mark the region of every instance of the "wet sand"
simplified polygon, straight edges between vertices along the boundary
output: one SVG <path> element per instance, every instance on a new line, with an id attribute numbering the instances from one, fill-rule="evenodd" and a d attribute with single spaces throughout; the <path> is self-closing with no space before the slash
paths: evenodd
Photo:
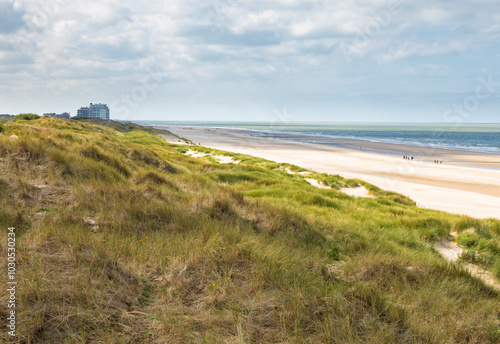
<path id="1" fill-rule="evenodd" d="M 314 171 L 340 175 L 347 178 L 357 178 L 373 184 L 383 189 L 398 192 L 410 197 L 422 207 L 482 218 L 494 217 L 500 220 L 500 155 L 415 146 L 371 142 L 360 140 L 336 139 L 286 134 L 271 138 L 258 136 L 262 134 L 246 130 L 234 129 L 218 129 L 199 127 L 166 126 L 171 132 L 207 147 L 260 157 L 274 161 L 294 164 Z M 414 161 L 403 160 L 402 155 L 414 156 Z M 434 164 L 434 160 L 442 161 L 442 164 Z M 305 140 L 322 143 L 301 142 Z"/>

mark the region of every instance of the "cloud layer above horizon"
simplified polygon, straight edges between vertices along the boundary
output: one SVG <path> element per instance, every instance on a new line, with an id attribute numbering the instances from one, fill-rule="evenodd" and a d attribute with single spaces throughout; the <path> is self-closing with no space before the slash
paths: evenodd
<path id="1" fill-rule="evenodd" d="M 111 104 L 112 117 L 119 119 L 269 121 L 279 113 L 283 121 L 430 121 L 499 122 L 500 88 L 499 60 L 500 56 L 500 2 L 491 0 L 463 1 L 399 1 L 357 0 L 346 2 L 322 0 L 209 0 L 119 1 L 115 0 L 87 1 L 49 0 L 45 2 L 0 0 L 0 113 L 75 111 L 79 107 L 94 101 Z"/>

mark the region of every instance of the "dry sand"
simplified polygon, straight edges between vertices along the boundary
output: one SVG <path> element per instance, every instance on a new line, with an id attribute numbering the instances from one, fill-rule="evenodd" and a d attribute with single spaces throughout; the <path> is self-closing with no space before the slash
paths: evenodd
<path id="1" fill-rule="evenodd" d="M 358 186 L 360 187 L 348 188 L 342 188 L 338 191 L 340 191 L 351 196 L 358 197 L 371 198 L 375 198 L 374 196 L 370 195 L 369 190 L 368 190 L 363 186 Z"/>
<path id="2" fill-rule="evenodd" d="M 394 191 L 408 196 L 423 207 L 481 218 L 491 217 L 500 219 L 500 155 L 487 154 L 450 150 L 368 142 L 359 140 L 332 140 L 327 144 L 308 143 L 286 140 L 291 137 L 285 137 L 281 139 L 252 136 L 250 132 L 242 130 L 193 127 L 168 126 L 168 130 L 180 136 L 207 147 L 259 157 L 278 162 L 285 162 L 316 171 L 364 180 L 386 190 Z M 376 153 L 372 150 L 382 150 L 402 153 L 401 157 Z M 416 155 L 416 161 L 403 160 L 402 155 Z M 442 160 L 444 164 L 434 164 L 433 159 Z M 352 148 L 347 148 L 336 144 L 347 144 Z M 426 154 L 426 157 L 419 157 L 418 154 Z"/>
<path id="3" fill-rule="evenodd" d="M 332 188 L 328 186 L 323 184 L 323 183 L 315 179 L 313 179 L 305 178 L 305 182 L 306 181 L 313 186 L 322 189 L 330 189 Z"/>

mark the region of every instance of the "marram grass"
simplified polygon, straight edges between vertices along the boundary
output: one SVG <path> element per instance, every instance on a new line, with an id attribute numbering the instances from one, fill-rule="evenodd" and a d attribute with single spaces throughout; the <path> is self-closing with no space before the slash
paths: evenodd
<path id="1" fill-rule="evenodd" d="M 500 339 L 500 298 L 498 292 L 469 275 L 461 264 L 450 265 L 433 249 L 433 242 L 446 239 L 451 231 L 458 231 L 457 241 L 469 250 L 461 261 L 473 261 L 500 276 L 499 220 L 479 220 L 418 208 L 411 200 L 360 181 L 321 174 L 308 175 L 333 188 L 326 190 L 313 188 L 300 175 L 287 173 L 301 168 L 236 154 L 231 155 L 241 164 L 219 164 L 210 159 L 185 156 L 186 146 L 169 144 L 155 134 L 168 133 L 112 122 L 62 120 L 45 118 L 4 124 L 0 142 L 0 228 L 16 227 L 18 256 L 18 343 L 498 343 Z M 377 199 L 354 198 L 338 192 L 338 188 L 364 184 Z M 7 318 L 6 307 L 0 307 L 0 318 Z M 213 152 L 209 149 L 191 145 L 190 149 Z M 9 295 L 2 293 L 2 305 Z M 3 330 L 3 342 L 9 340 Z"/>

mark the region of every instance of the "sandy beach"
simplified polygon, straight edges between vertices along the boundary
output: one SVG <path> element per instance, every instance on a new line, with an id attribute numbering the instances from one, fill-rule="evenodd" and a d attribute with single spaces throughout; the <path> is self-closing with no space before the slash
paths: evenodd
<path id="1" fill-rule="evenodd" d="M 291 134 L 285 134 L 280 138 L 260 137 L 250 131 L 235 129 L 217 129 L 200 127 L 162 126 L 175 134 L 207 147 L 259 157 L 278 162 L 285 162 L 316 171 L 340 175 L 347 178 L 357 178 L 373 184 L 383 189 L 398 192 L 411 198 L 421 207 L 481 218 L 500 218 L 500 155 L 434 148 L 380 143 L 358 140 L 314 138 L 306 137 L 307 140 L 322 143 L 301 142 L 305 138 Z M 415 161 L 403 160 L 402 155 L 415 156 Z M 443 164 L 435 164 L 433 160 L 441 160 Z"/>

